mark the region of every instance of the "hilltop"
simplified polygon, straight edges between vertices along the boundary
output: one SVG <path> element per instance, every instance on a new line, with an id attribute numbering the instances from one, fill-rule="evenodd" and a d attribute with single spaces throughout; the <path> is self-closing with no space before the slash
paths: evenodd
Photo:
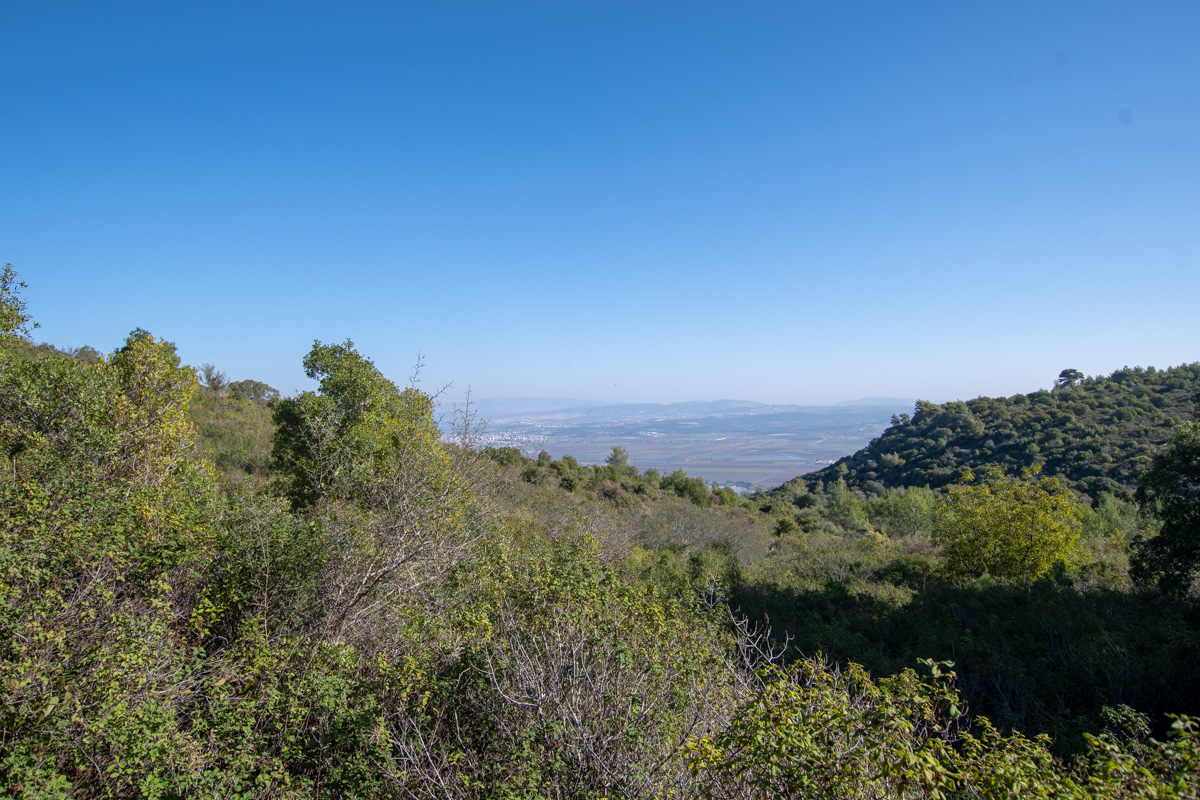
<path id="1" fill-rule="evenodd" d="M 850 488 L 881 496 L 886 489 L 905 486 L 929 486 L 935 489 L 957 481 L 969 470 L 975 472 L 990 464 L 999 465 L 1007 474 L 1018 475 L 1026 468 L 1040 465 L 1045 474 L 1056 476 L 1081 493 L 1097 500 L 1103 493 L 1127 498 L 1176 424 L 1194 418 L 1194 401 L 1200 385 L 1200 361 L 1166 369 L 1127 367 L 1106 376 L 1085 377 L 1073 370 L 1064 370 L 1053 389 L 1001 398 L 984 397 L 941 404 L 917 401 L 914 414 L 894 415 L 891 426 L 864 448 L 823 469 L 798 477 L 781 488 L 813 487 L 843 477 Z"/>

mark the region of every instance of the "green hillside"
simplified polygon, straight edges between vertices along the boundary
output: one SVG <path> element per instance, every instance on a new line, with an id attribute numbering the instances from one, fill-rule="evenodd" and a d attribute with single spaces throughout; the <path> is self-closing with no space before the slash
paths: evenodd
<path id="1" fill-rule="evenodd" d="M 285 398 L 253 379 L 230 383 L 216 367 L 183 365 L 174 345 L 139 328 L 111 353 L 35 345 L 16 273 L 8 266 L 0 277 L 0 700 L 0 799 L 195 798 L 462 800 L 766 800 L 776 798 L 1195 798 L 1200 779 L 1200 719 L 1200 677 L 1194 667 L 1200 632 L 1194 543 L 1200 498 L 1200 435 L 1195 424 L 1179 425 L 1138 490 L 1143 509 L 1109 496 L 1091 509 L 1051 479 L 1010 481 L 991 475 L 938 496 L 931 488 L 899 489 L 863 499 L 840 480 L 803 495 L 743 498 L 682 472 L 640 471 L 616 445 L 603 466 L 479 447 L 469 416 L 460 415 L 449 442 L 435 423 L 433 397 L 391 382 L 352 343 L 314 344 L 301 366 L 317 388 Z M 971 565 L 953 531 L 965 520 L 1001 543 L 1027 545 L 1061 538 L 1053 558 Z M 1013 514 L 989 514 L 1000 496 Z"/>
<path id="2" fill-rule="evenodd" d="M 914 414 L 895 417 L 892 426 L 865 448 L 824 469 L 791 481 L 793 489 L 803 482 L 808 488 L 843 477 L 849 487 L 880 496 L 888 488 L 907 486 L 941 487 L 959 479 L 968 469 L 976 473 L 989 464 L 999 465 L 1007 474 L 1018 475 L 1024 468 L 1041 465 L 1044 474 L 1055 476 L 1094 500 L 1107 493 L 1127 499 L 1176 424 L 1194 418 L 1194 398 L 1200 386 L 1200 362 L 1167 369 L 1123 368 L 1106 377 L 1084 377 L 1072 370 L 1064 370 L 1054 389 L 1003 398 L 986 398 L 940 404 L 918 401 Z"/>

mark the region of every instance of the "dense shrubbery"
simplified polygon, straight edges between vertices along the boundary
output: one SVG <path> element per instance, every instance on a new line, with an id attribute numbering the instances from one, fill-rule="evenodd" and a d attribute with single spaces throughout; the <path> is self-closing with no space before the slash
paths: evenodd
<path id="1" fill-rule="evenodd" d="M 112 355 L 32 346 L 14 275 L 6 270 L 0 294 L 0 435 L 8 459 L 0 473 L 0 797 L 766 798 L 771 797 L 1194 797 L 1200 774 L 1200 731 L 1185 717 L 1167 734 L 1163 711 L 1195 711 L 1199 620 L 1192 600 L 1130 594 L 1124 546 L 1148 521 L 1116 497 L 1084 509 L 1079 556 L 1032 582 L 989 575 L 966 582 L 946 567 L 931 539 L 945 508 L 930 489 L 891 489 L 867 499 L 844 480 L 741 499 L 681 474 L 641 473 L 618 453 L 597 467 L 499 449 L 481 455 L 436 433 L 429 396 L 388 382 L 351 344 L 314 346 L 304 364 L 320 389 L 284 400 L 253 380 L 230 384 L 208 367 L 202 389 L 168 344 L 139 329 Z M 957 661 L 957 678 L 941 663 L 921 678 L 910 668 L 930 657 Z M 1002 734 L 978 713 L 994 714 Z"/>
<path id="2" fill-rule="evenodd" d="M 1156 452 L 1171 436 L 1174 426 L 1194 417 L 1193 397 L 1200 388 L 1200 362 L 1162 370 L 1126 368 L 1109 375 L 1060 381 L 1054 390 L 1002 398 L 986 398 L 941 404 L 918 402 L 914 414 L 894 417 L 893 425 L 867 447 L 825 469 L 794 480 L 811 488 L 819 482 L 832 482 L 843 476 L 850 487 L 876 495 L 888 487 L 923 486 L 937 488 L 959 480 L 965 469 L 979 472 L 991 463 L 1013 476 L 1040 463 L 1045 473 L 1059 478 L 1072 488 L 1096 500 L 1108 493 L 1129 499 Z"/>

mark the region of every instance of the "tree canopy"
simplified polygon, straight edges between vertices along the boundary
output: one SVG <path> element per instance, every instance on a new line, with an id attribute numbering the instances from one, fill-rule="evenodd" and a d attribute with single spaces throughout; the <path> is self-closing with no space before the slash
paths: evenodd
<path id="1" fill-rule="evenodd" d="M 887 430 L 863 449 L 826 468 L 794 479 L 812 489 L 820 482 L 833 482 L 843 473 L 848 487 L 879 495 L 886 488 L 927 485 L 936 489 L 956 482 L 968 471 L 980 471 L 993 464 L 1010 476 L 1019 476 L 1024 469 L 1040 464 L 1044 474 L 1057 477 L 1069 487 L 1096 500 L 1108 493 L 1130 500 L 1142 474 L 1150 468 L 1154 454 L 1170 438 L 1175 424 L 1194 418 L 1192 397 L 1200 386 L 1200 362 L 1164 369 L 1123 368 L 1107 376 L 1082 377 L 1067 369 L 1057 388 L 1008 397 L 982 397 L 964 402 L 932 403 L 919 400 L 911 419 L 900 414 Z"/>
<path id="2" fill-rule="evenodd" d="M 1081 529 L 1082 509 L 1071 492 L 1055 478 L 1037 477 L 1037 470 L 1028 470 L 1020 479 L 1009 477 L 994 468 L 984 474 L 982 482 L 970 481 L 950 488 L 939 502 L 939 515 L 933 541 L 940 545 L 947 565 L 954 572 L 971 576 L 989 574 L 995 577 L 1031 580 L 1041 575 L 1057 562 L 1070 560 L 1074 553 Z"/>
<path id="3" fill-rule="evenodd" d="M 1193 797 L 1200 782 L 1200 725 L 1170 712 L 1200 708 L 1195 659 L 1200 623 L 1195 601 L 1128 591 L 1123 547 L 1137 507 L 1112 497 L 1085 511 L 1062 484 L 1031 471 L 1018 478 L 995 469 L 941 493 L 924 487 L 861 491 L 842 478 L 745 498 L 678 470 L 670 475 L 501 448 L 480 453 L 441 437 L 428 394 L 391 383 L 351 343 L 314 345 L 303 363 L 317 390 L 282 399 L 253 381 L 240 391 L 211 366 L 202 387 L 171 344 L 139 328 L 107 357 L 29 342 L 31 323 L 10 276 L 0 295 L 11 312 L 0 347 L 0 740 L 0 798 L 412 798 L 447 800 L 847 797 Z M 1138 499 L 1164 523 L 1145 550 L 1194 539 L 1197 431 L 1182 425 L 1145 479 Z M 1071 560 L 1081 512 L 1088 526 L 1080 558 L 1051 581 L 1027 582 L 1055 559 Z M 917 415 L 957 414 L 964 431 L 986 424 L 954 407 L 921 404 Z M 1187 564 L 1187 545 L 1152 563 Z M 928 539 L 935 521 L 942 554 Z M 931 675 L 908 670 L 920 658 Z"/>
<path id="4" fill-rule="evenodd" d="M 302 362 L 307 376 L 320 382 L 318 392 L 307 391 L 274 403 L 273 415 L 277 428 L 274 441 L 273 465 L 288 481 L 287 493 L 296 508 L 305 507 L 326 496 L 363 499 L 394 475 L 397 469 L 412 459 L 423 461 L 435 471 L 441 454 L 440 435 L 432 417 L 433 399 L 413 387 L 400 390 L 349 342 L 327 345 L 317 341 Z"/>
<path id="5" fill-rule="evenodd" d="M 20 295 L 20 291 L 27 285 L 20 280 L 12 264 L 8 262 L 0 274 L 0 336 L 28 336 L 32 329 L 38 327 L 28 313 L 25 300 Z"/>
<path id="6" fill-rule="evenodd" d="M 1180 426 L 1162 452 L 1155 457 L 1153 465 L 1141 482 L 1136 497 L 1141 507 L 1162 521 L 1161 529 L 1156 534 L 1142 537 L 1134 544 L 1133 576 L 1143 583 L 1156 583 L 1164 593 L 1175 596 L 1186 596 L 1200 572 L 1200 423 L 1190 422 Z"/>

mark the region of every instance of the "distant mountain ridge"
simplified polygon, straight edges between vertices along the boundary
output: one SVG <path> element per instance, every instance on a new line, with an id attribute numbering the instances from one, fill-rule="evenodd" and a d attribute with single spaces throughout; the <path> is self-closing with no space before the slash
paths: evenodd
<path id="1" fill-rule="evenodd" d="M 656 403 L 604 403 L 579 400 L 532 398 L 498 398 L 478 401 L 477 407 L 484 415 L 496 418 L 506 418 L 547 414 L 573 414 L 590 417 L 623 418 L 646 416 L 676 417 L 681 416 L 708 416 L 732 411 L 763 407 L 761 403 L 739 400 L 689 401 L 664 404 Z"/>
<path id="2" fill-rule="evenodd" d="M 776 413 L 799 412 L 818 412 L 822 409 L 842 409 L 852 407 L 912 408 L 916 401 L 911 399 L 880 397 L 869 397 L 861 399 L 821 405 L 771 404 L 745 400 L 723 399 L 708 401 L 684 401 L 672 403 L 604 403 L 565 398 L 489 398 L 473 402 L 473 406 L 482 416 L 495 420 L 502 420 L 551 414 L 610 419 L 703 417 L 727 414 L 765 412 Z"/>
<path id="3" fill-rule="evenodd" d="M 915 405 L 916 400 L 912 399 L 889 397 L 868 397 L 855 400 L 843 401 L 833 404 L 840 407 L 845 406 L 883 406 L 887 407 L 902 406 L 907 406 L 911 407 Z"/>
<path id="4" fill-rule="evenodd" d="M 801 481 L 810 486 L 843 478 L 850 487 L 878 495 L 889 487 L 927 485 L 936 488 L 961 480 L 967 470 L 976 471 L 994 463 L 1013 476 L 1034 465 L 1094 499 L 1105 493 L 1128 497 L 1177 423 L 1195 418 L 1200 382 L 1200 361 L 1163 370 L 1124 367 L 1108 376 L 1085 377 L 1075 372 L 1053 389 L 1005 398 L 985 398 L 939 404 L 917 401 L 915 414 L 894 416 L 892 425 L 866 447 L 828 467 L 791 480 L 784 487 Z"/>
<path id="5" fill-rule="evenodd" d="M 556 411 L 573 408 L 581 408 L 604 405 L 603 403 L 589 401 L 576 398 L 488 398 L 472 401 L 472 406 L 478 411 L 486 416 Z"/>

